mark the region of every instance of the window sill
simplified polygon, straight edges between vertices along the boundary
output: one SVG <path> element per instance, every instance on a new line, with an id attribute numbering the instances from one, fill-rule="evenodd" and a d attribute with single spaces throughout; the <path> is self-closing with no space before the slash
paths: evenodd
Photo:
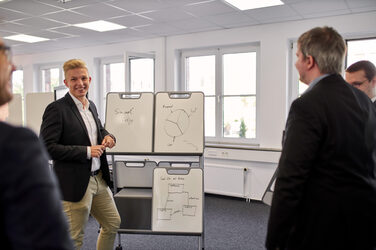
<path id="1" fill-rule="evenodd" d="M 250 150 L 263 151 L 267 151 L 280 152 L 281 150 L 282 149 L 274 148 L 262 148 L 258 145 L 260 144 L 239 144 L 231 143 L 213 142 L 206 142 L 205 145 L 205 147 L 210 148 L 218 148 L 235 149 Z"/>

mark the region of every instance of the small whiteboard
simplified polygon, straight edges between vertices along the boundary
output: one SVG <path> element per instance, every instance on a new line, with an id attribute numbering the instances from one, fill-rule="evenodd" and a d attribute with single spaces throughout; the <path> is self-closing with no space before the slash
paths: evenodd
<path id="1" fill-rule="evenodd" d="M 54 88 L 54 96 L 55 100 L 57 100 L 63 97 L 69 92 L 69 88 L 64 85 L 60 85 Z"/>
<path id="2" fill-rule="evenodd" d="M 117 138 L 116 146 L 111 149 L 107 149 L 107 152 L 143 152 L 147 153 L 152 152 L 153 128 L 154 93 L 148 93 L 107 93 L 105 126 L 106 130 L 113 134 Z"/>
<path id="3" fill-rule="evenodd" d="M 9 103 L 9 115 L 7 119 L 5 120 L 9 123 L 16 126 L 21 126 L 23 125 L 23 121 L 22 102 L 22 98 L 21 94 L 13 94 L 13 98 Z"/>
<path id="4" fill-rule="evenodd" d="M 204 143 L 204 94 L 201 92 L 173 92 L 169 93 L 163 92 L 158 92 L 156 96 L 155 132 L 154 151 L 158 153 L 162 152 L 181 153 L 203 153 Z"/>
<path id="5" fill-rule="evenodd" d="M 154 169 L 153 182 L 152 213 L 152 231 L 165 232 L 202 233 L 203 229 L 203 174 L 201 168 L 188 168 L 184 169 L 168 168 L 161 168 L 159 167 Z M 187 174 L 182 173 L 183 170 Z"/>
<path id="6" fill-rule="evenodd" d="M 143 162 L 137 161 L 115 161 L 116 175 L 116 186 L 119 188 L 129 187 L 148 188 L 152 188 L 152 181 L 153 171 L 156 166 L 156 162 L 152 161 L 141 161 Z"/>
<path id="7" fill-rule="evenodd" d="M 26 112 L 26 126 L 30 128 L 38 135 L 39 135 L 42 119 L 45 109 L 48 105 L 49 104 L 54 101 L 54 93 L 52 92 L 44 92 L 40 93 L 28 93 L 26 96 L 25 104 Z"/>

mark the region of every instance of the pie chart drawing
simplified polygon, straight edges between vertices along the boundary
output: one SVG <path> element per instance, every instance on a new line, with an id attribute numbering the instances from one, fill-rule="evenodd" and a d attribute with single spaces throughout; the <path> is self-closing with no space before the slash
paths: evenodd
<path id="1" fill-rule="evenodd" d="M 190 123 L 190 118 L 187 112 L 183 109 L 178 109 L 171 112 L 166 119 L 164 125 L 164 129 L 167 135 L 173 138 L 173 141 L 175 141 L 175 138 L 184 135 L 187 131 L 189 127 Z"/>

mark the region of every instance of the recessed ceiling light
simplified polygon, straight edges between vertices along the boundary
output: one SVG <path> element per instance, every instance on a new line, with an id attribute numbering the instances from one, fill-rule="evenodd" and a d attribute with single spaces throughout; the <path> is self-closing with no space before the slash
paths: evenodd
<path id="1" fill-rule="evenodd" d="M 19 35 L 15 35 L 4 37 L 4 39 L 6 39 L 18 41 L 30 43 L 32 43 L 44 41 L 51 40 L 46 38 L 34 36 L 22 34 L 17 34 Z"/>
<path id="2" fill-rule="evenodd" d="M 280 0 L 224 0 L 228 3 L 237 8 L 241 10 L 255 9 L 260 8 L 275 6 L 285 4 Z"/>
<path id="3" fill-rule="evenodd" d="M 75 24 L 73 26 L 89 29 L 101 32 L 115 30 L 128 28 L 125 26 L 124 26 L 110 22 L 101 20 L 97 21 L 89 22 L 85 23 Z"/>

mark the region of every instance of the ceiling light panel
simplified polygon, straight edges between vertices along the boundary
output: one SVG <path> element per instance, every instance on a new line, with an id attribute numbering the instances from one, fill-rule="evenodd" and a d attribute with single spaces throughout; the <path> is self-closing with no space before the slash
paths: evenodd
<path id="1" fill-rule="evenodd" d="M 128 28 L 125 26 L 121 25 L 106 21 L 102 20 L 97 21 L 84 23 L 74 24 L 73 26 L 84 28 L 101 32 L 123 29 Z"/>
<path id="2" fill-rule="evenodd" d="M 19 35 L 15 35 L 4 37 L 4 39 L 6 39 L 18 41 L 29 43 L 32 43 L 44 41 L 50 40 L 49 39 L 41 37 L 34 36 L 22 34 L 17 34 Z"/>
<path id="3" fill-rule="evenodd" d="M 247 0 L 225 0 L 226 2 L 235 7 L 241 10 L 255 9 L 260 8 L 275 6 L 284 4 L 282 1 L 278 0 L 251 0 L 253 1 Z"/>

